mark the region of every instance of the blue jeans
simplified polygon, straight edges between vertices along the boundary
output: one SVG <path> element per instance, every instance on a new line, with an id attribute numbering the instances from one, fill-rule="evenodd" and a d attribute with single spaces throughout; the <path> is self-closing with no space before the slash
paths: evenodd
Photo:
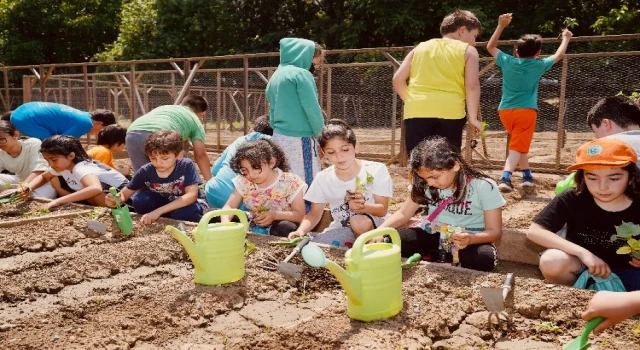
<path id="1" fill-rule="evenodd" d="M 170 200 L 163 196 L 157 193 L 149 191 L 140 191 L 131 196 L 131 200 L 134 208 L 137 213 L 143 215 L 170 203 Z M 177 220 L 196 222 L 199 222 L 203 215 L 205 209 L 203 204 L 197 201 L 194 203 L 182 208 L 177 209 L 161 216 Z"/>

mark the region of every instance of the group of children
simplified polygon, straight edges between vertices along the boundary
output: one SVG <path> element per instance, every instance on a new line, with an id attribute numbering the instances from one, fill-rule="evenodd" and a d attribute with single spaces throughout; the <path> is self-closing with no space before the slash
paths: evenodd
<path id="1" fill-rule="evenodd" d="M 385 164 L 357 159 L 358 143 L 351 127 L 341 120 L 298 123 L 296 131 L 282 114 L 294 105 L 298 114 L 321 114 L 313 88 L 290 100 L 281 97 L 295 92 L 286 86 L 293 80 L 307 81 L 321 50 L 312 41 L 288 40 L 281 43 L 289 52 L 281 58 L 282 77 L 269 85 L 271 127 L 265 118 L 256 121 L 254 132 L 235 141 L 211 169 L 204 145 L 204 133 L 198 119 L 208 108 L 203 98 L 190 95 L 181 106 L 161 106 L 133 122 L 128 131 L 116 125 L 86 125 L 85 132 L 99 130 L 98 145 L 86 153 L 77 137 L 56 134 L 37 139 L 21 140 L 13 118 L 0 122 L 0 167 L 10 173 L 0 176 L 5 183 L 19 182 L 18 192 L 54 198 L 47 207 L 82 201 L 95 205 L 113 207 L 116 199 L 106 192 L 116 186 L 120 202 L 129 202 L 147 225 L 164 216 L 179 220 L 198 221 L 209 207 L 242 208 L 250 214 L 253 231 L 291 238 L 307 236 L 319 222 L 327 205 L 333 220 L 327 228 L 312 239 L 316 242 L 347 246 L 363 233 L 382 226 L 399 229 L 403 257 L 418 253 L 428 255 L 443 244 L 438 232 L 454 226 L 449 238 L 462 267 L 485 271 L 493 270 L 497 261 L 495 243 L 502 237 L 502 206 L 506 203 L 499 190 L 512 190 L 511 173 L 518 164 L 523 171 L 523 186 L 534 182 L 526 158 L 533 134 L 537 112 L 537 86 L 540 76 L 564 55 L 571 33 L 565 29 L 561 46 L 554 55 L 539 61 L 540 37 L 526 36 L 519 41 L 515 58 L 495 48 L 502 30 L 511 22 L 511 14 L 503 14 L 487 48 L 503 71 L 503 96 L 498 112 L 511 138 L 505 170 L 498 182 L 467 164 L 459 152 L 465 119 L 480 132 L 482 128 L 476 116 L 479 107 L 478 52 L 473 46 L 480 29 L 480 22 L 469 11 L 458 11 L 446 17 L 440 29 L 444 37 L 419 44 L 404 61 L 394 78 L 394 86 L 404 101 L 412 184 L 410 196 L 394 214 L 389 214 L 389 200 L 392 195 L 392 181 Z M 595 140 L 579 147 L 574 165 L 576 188 L 563 192 L 534 218 L 527 237 L 548 249 L 541 257 L 540 269 L 550 282 L 572 285 L 584 270 L 602 278 L 616 272 L 627 291 L 640 291 L 640 259 L 615 253 L 623 243 L 610 241 L 616 226 L 625 222 L 640 224 L 640 178 L 636 151 L 630 145 L 612 136 Z M 629 127 L 620 120 L 632 119 L 634 125 L 640 125 L 640 107 L 622 98 L 608 99 L 595 105 L 587 121 L 599 138 L 604 130 Z M 132 160 L 133 170 L 114 167 L 112 153 L 126 148 Z M 184 140 L 193 141 L 195 162 L 184 157 Z M 322 157 L 332 165 L 319 172 L 314 159 Z M 423 205 L 425 213 L 405 229 Z M 565 225 L 565 238 L 556 234 Z"/>

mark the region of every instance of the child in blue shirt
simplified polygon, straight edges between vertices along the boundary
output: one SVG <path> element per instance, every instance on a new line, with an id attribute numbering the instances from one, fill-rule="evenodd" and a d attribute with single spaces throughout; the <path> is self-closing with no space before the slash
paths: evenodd
<path id="1" fill-rule="evenodd" d="M 225 204 L 233 192 L 235 188 L 233 181 L 238 175 L 231 169 L 231 161 L 235 155 L 239 147 L 246 142 L 257 139 L 269 139 L 273 133 L 273 129 L 269 126 L 269 117 L 265 115 L 257 118 L 254 123 L 253 132 L 238 138 L 230 145 L 228 146 L 222 154 L 215 162 L 210 173 L 214 176 L 205 183 L 205 193 L 207 201 L 210 207 L 215 208 L 222 208 Z M 240 203 L 239 209 L 246 210 L 244 204 Z"/>
<path id="2" fill-rule="evenodd" d="M 500 15 L 498 25 L 486 48 L 492 56 L 496 58 L 496 63 L 502 70 L 503 79 L 502 92 L 502 98 L 498 109 L 501 121 L 510 136 L 509 147 L 509 154 L 505 162 L 504 170 L 498 182 L 499 189 L 504 192 L 509 192 L 514 189 L 510 178 L 518 163 L 522 172 L 522 184 L 525 188 L 534 186 L 533 176 L 529 168 L 527 155 L 532 141 L 536 123 L 538 106 L 537 101 L 538 84 L 541 77 L 545 72 L 551 69 L 553 64 L 563 58 L 572 33 L 565 29 L 562 35 L 562 42 L 554 55 L 541 59 L 537 59 L 541 52 L 541 40 L 539 35 L 526 34 L 518 40 L 515 57 L 504 53 L 497 48 L 497 44 L 502 31 L 511 23 L 512 13 Z"/>
<path id="3" fill-rule="evenodd" d="M 63 104 L 44 102 L 26 102 L 2 118 L 7 118 L 22 134 L 43 140 L 54 135 L 64 135 L 79 138 L 87 133 L 92 134 L 96 134 L 105 127 L 109 125 L 116 124 L 116 119 L 113 113 L 109 110 L 99 109 L 92 112 L 85 112 Z"/>
<path id="4" fill-rule="evenodd" d="M 146 225 L 154 222 L 161 216 L 179 220 L 198 222 L 208 207 L 199 187 L 202 182 L 195 164 L 192 160 L 183 158 L 183 143 L 181 134 L 176 131 L 163 130 L 152 133 L 145 142 L 145 152 L 152 162 L 143 166 L 134 174 L 132 179 L 129 183 L 118 195 L 121 202 L 126 202 L 130 197 L 136 213 L 142 214 L 141 223 Z M 115 198 L 109 194 L 105 200 L 106 206 L 115 207 Z"/>

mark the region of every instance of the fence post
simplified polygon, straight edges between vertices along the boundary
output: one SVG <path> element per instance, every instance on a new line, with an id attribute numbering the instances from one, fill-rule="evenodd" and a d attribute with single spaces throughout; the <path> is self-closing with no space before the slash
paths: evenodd
<path id="1" fill-rule="evenodd" d="M 82 65 L 83 76 L 84 96 L 84 108 L 86 112 L 90 109 L 89 102 L 89 96 L 88 75 L 88 68 L 86 64 Z"/>
<path id="2" fill-rule="evenodd" d="M 221 143 L 221 119 L 222 105 L 221 82 L 221 72 L 217 70 L 216 75 L 216 111 L 217 133 L 217 150 L 220 151 L 222 150 Z"/>
<path id="3" fill-rule="evenodd" d="M 47 101 L 46 96 L 45 75 L 45 71 L 43 66 L 41 65 L 39 66 L 40 82 L 40 92 L 41 96 L 40 99 L 42 102 L 46 102 Z"/>
<path id="4" fill-rule="evenodd" d="M 243 131 L 245 135 L 248 134 L 248 129 L 249 107 L 249 70 L 248 72 L 249 65 L 249 61 L 248 56 L 244 56 L 243 59 L 244 86 L 244 92 L 243 96 L 244 102 L 244 111 L 243 116 L 244 122 Z"/>
<path id="5" fill-rule="evenodd" d="M 327 113 L 326 119 L 329 120 L 331 119 L 332 109 L 332 87 L 331 89 L 332 81 L 332 68 L 328 66 L 327 71 L 327 109 L 326 113 Z"/>
<path id="6" fill-rule="evenodd" d="M 136 105 L 137 102 L 135 97 L 136 95 L 136 90 L 135 67 L 135 63 L 130 63 L 130 69 L 129 76 L 130 74 L 129 80 L 131 101 L 130 108 L 130 118 L 132 122 L 136 119 L 137 106 Z"/>
<path id="7" fill-rule="evenodd" d="M 391 130 L 391 145 L 390 154 L 391 158 L 395 157 L 395 152 L 396 132 L 397 110 L 397 95 L 394 89 L 392 88 L 392 99 Z M 396 72 L 398 67 L 395 65 L 393 65 L 393 70 L 394 76 Z"/>
<path id="8" fill-rule="evenodd" d="M 7 111 L 11 110 L 10 94 L 9 89 L 8 73 L 8 69 L 3 69 L 4 92 L 5 96 L 5 111 Z"/>
<path id="9" fill-rule="evenodd" d="M 559 111 L 557 131 L 556 156 L 555 164 L 557 169 L 560 169 L 561 157 L 561 150 L 563 147 L 564 123 L 565 105 L 566 84 L 568 67 L 568 58 L 564 56 L 563 61 L 561 79 L 561 85 L 559 101 Z"/>

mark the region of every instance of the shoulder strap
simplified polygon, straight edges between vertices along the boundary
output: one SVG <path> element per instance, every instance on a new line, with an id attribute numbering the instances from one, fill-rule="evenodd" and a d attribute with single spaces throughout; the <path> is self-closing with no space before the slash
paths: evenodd
<path id="1" fill-rule="evenodd" d="M 453 202 L 453 192 L 449 197 L 442 201 L 440 203 L 434 210 L 427 218 L 426 220 L 429 222 L 433 222 L 446 207 Z M 467 185 L 469 184 L 471 180 L 471 176 L 467 176 L 466 181 Z"/>

